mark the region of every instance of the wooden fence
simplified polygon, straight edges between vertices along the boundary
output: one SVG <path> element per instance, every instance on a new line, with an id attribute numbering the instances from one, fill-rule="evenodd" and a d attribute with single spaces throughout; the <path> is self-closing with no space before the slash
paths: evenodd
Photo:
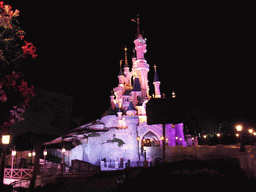
<path id="1" fill-rule="evenodd" d="M 31 179 L 32 175 L 33 169 L 17 169 L 5 168 L 4 173 L 4 178 L 13 179 Z"/>

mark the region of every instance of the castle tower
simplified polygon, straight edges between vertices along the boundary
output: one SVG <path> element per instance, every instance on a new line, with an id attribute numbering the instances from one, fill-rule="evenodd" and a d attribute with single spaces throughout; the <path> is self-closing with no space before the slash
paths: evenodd
<path id="1" fill-rule="evenodd" d="M 137 126 L 139 122 L 139 118 L 136 114 L 137 111 L 136 110 L 131 101 L 130 104 L 126 112 L 127 116 L 125 118 L 125 124 L 126 124 L 128 128 L 125 130 L 128 134 L 124 141 L 126 143 L 127 149 L 126 154 L 127 152 L 127 158 L 128 156 L 131 161 L 137 161 L 139 160 L 138 151 L 138 146 L 137 135 L 138 137 L 137 130 Z"/>
<path id="2" fill-rule="evenodd" d="M 136 59 L 135 49 L 133 49 L 133 53 L 132 62 L 132 66 L 134 69 L 134 66 Z"/>
<path id="3" fill-rule="evenodd" d="M 144 53 L 146 53 L 146 39 L 140 34 L 139 27 L 139 17 L 137 17 L 137 34 L 138 32 L 137 38 L 134 42 L 135 45 L 136 55 L 137 60 L 134 62 L 133 67 L 134 72 L 137 74 L 140 80 L 141 88 L 141 94 L 142 98 L 146 98 L 149 96 L 148 93 L 149 92 L 148 79 L 149 66 L 147 63 L 147 62 L 144 57 Z"/>
<path id="4" fill-rule="evenodd" d="M 111 92 L 110 100 L 111 108 L 114 109 L 115 107 L 115 103 L 114 94 L 112 90 Z"/>
<path id="5" fill-rule="evenodd" d="M 156 65 L 154 65 L 155 71 L 154 82 L 153 82 L 155 90 L 155 98 L 161 98 L 160 86 L 160 82 L 158 78 L 158 76 L 156 70 Z"/>
<path id="6" fill-rule="evenodd" d="M 176 124 L 175 127 L 175 133 L 176 131 L 175 135 L 176 134 L 178 138 L 178 145 L 183 145 L 185 147 L 188 145 L 186 144 L 183 130 L 183 123 L 178 123 L 180 124 Z"/>
<path id="7" fill-rule="evenodd" d="M 117 113 L 118 117 L 118 120 L 122 120 L 122 113 L 121 108 L 119 108 Z"/>

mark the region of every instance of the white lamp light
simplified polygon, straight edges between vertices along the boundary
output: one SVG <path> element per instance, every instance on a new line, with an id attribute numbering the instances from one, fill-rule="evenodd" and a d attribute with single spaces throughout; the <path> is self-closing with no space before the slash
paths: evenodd
<path id="1" fill-rule="evenodd" d="M 16 155 L 16 151 L 14 150 L 12 150 L 12 156 L 15 156 Z"/>
<path id="2" fill-rule="evenodd" d="M 253 129 L 249 129 L 249 131 L 248 129 L 249 133 L 253 133 Z"/>
<path id="3" fill-rule="evenodd" d="M 2 144 L 6 144 L 6 145 L 10 143 L 10 135 L 2 135 Z"/>
<path id="4" fill-rule="evenodd" d="M 237 131 L 242 131 L 242 126 L 241 125 L 237 125 L 236 127 Z"/>

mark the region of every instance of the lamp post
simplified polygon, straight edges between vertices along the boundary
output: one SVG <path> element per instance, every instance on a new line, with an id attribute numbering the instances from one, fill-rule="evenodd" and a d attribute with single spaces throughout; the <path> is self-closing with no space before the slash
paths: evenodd
<path id="1" fill-rule="evenodd" d="M 45 169 L 46 160 L 47 152 L 46 147 L 44 151 L 43 150 L 44 160 L 44 167 Z"/>
<path id="2" fill-rule="evenodd" d="M 11 151 L 13 152 L 11 153 L 12 157 L 11 170 L 11 178 L 13 174 L 13 170 L 14 158 L 16 154 L 16 150 L 15 149 Z"/>
<path id="3" fill-rule="evenodd" d="M 137 140 L 138 150 L 138 158 L 140 162 L 140 153 L 139 144 L 140 138 L 141 137 L 137 136 Z"/>
<path id="4" fill-rule="evenodd" d="M 3 153 L 1 161 L 1 173 L 0 178 L 1 176 L 0 180 L 1 178 L 0 183 L 1 187 L 3 187 L 4 183 L 4 171 L 5 165 L 6 151 L 6 147 L 10 142 L 10 135 L 4 134 L 6 135 L 2 135 L 3 152 Z"/>
<path id="5" fill-rule="evenodd" d="M 14 158 L 16 154 L 16 150 L 14 150 L 16 149 L 12 150 L 12 160 L 11 169 L 13 169 L 14 159 Z"/>
<path id="6" fill-rule="evenodd" d="M 207 135 L 202 135 L 203 138 L 202 141 L 203 146 L 207 145 L 208 141 Z"/>
<path id="7" fill-rule="evenodd" d="M 64 168 L 65 156 L 65 152 L 66 150 L 63 146 L 62 151 L 62 156 L 61 169 L 61 177 L 63 177 L 63 173 L 65 166 Z"/>
<path id="8" fill-rule="evenodd" d="M 29 166 L 33 165 L 32 164 L 32 160 L 31 156 L 32 158 L 32 153 L 30 151 L 28 154 L 29 160 L 28 158 L 29 162 Z"/>
<path id="9" fill-rule="evenodd" d="M 33 166 L 34 164 L 34 160 L 36 153 L 35 151 L 32 152 L 33 160 Z"/>
<path id="10" fill-rule="evenodd" d="M 250 128 L 251 129 L 248 129 L 249 134 L 250 132 L 250 137 L 251 145 L 255 144 L 254 143 L 254 139 L 252 135 L 254 135 L 254 129 Z"/>
<path id="11" fill-rule="evenodd" d="M 166 127 L 165 123 L 162 124 L 163 130 L 163 145 L 162 158 L 163 162 L 165 162 L 165 140 L 166 142 L 165 138 L 166 140 L 165 133 L 165 125 Z"/>
<path id="12" fill-rule="evenodd" d="M 220 143 L 220 138 L 221 134 L 219 133 L 216 134 L 217 138 L 217 143 L 220 144 L 221 142 Z"/>
<path id="13" fill-rule="evenodd" d="M 240 131 L 239 137 L 240 135 L 240 150 L 241 152 L 245 152 L 246 150 L 245 145 L 244 147 L 243 135 L 243 131 L 242 133 L 243 127 L 241 125 L 237 125 L 236 128 L 239 133 Z"/>

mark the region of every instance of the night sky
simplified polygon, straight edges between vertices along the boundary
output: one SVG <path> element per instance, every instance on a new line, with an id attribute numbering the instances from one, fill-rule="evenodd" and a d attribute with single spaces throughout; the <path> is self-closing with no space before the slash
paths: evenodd
<path id="1" fill-rule="evenodd" d="M 255 80 L 255 72 L 254 68 L 255 60 L 254 37 L 256 33 L 252 21 L 253 17 L 248 5 L 244 6 L 231 4 L 227 5 L 193 4 L 171 5 L 167 4 L 160 7 L 154 5 L 121 5 L 101 4 L 95 5 L 91 4 L 85 5 L 80 0 L 62 4 L 33 1 L 4 1 L 20 11 L 19 22 L 22 29 L 26 32 L 25 40 L 33 42 L 37 49 L 38 56 L 35 60 L 31 58 L 24 60 L 24 71 L 26 80 L 37 88 L 73 97 L 72 117 L 83 116 L 83 122 L 87 123 L 93 120 L 100 119 L 102 114 L 110 107 L 109 98 L 112 89 L 118 85 L 119 60 L 124 58 L 124 48 L 126 44 L 128 51 L 128 61 L 130 66 L 136 31 L 136 24 L 130 21 L 140 13 L 140 28 L 147 40 L 147 52 L 145 56 L 150 68 L 148 75 L 150 88 L 150 94 L 154 93 L 153 85 L 154 71 L 153 65 L 156 64 L 158 76 L 161 82 L 161 92 L 170 97 L 174 90 L 178 100 L 186 112 L 183 120 L 190 120 L 187 125 L 190 130 L 194 125 L 206 130 L 210 126 L 217 128 L 219 123 L 225 121 L 232 127 L 235 123 L 242 122 L 252 126 L 256 129 L 255 112 L 256 103 Z M 191 123 L 197 121 L 201 123 Z"/>

